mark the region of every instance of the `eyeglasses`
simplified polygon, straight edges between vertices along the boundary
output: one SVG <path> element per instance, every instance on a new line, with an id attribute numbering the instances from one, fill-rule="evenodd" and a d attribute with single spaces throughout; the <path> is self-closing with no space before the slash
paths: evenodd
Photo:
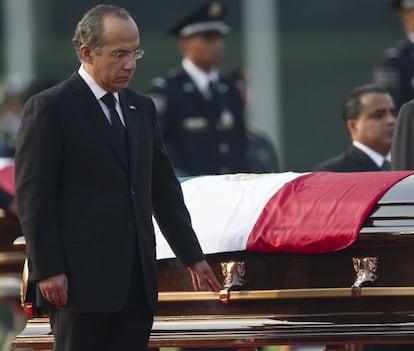
<path id="1" fill-rule="evenodd" d="M 135 50 L 131 51 L 125 50 L 120 50 L 114 51 L 109 53 L 109 55 L 115 58 L 116 60 L 121 61 L 127 61 L 131 56 L 133 60 L 137 60 L 141 59 L 144 55 L 144 50 L 140 49 Z"/>

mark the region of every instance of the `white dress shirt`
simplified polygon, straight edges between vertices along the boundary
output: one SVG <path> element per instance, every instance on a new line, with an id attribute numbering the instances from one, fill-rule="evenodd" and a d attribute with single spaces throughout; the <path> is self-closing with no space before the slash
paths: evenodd
<path id="1" fill-rule="evenodd" d="M 213 68 L 210 72 L 206 72 L 201 69 L 195 65 L 192 61 L 187 58 L 183 58 L 182 65 L 184 69 L 188 74 L 191 78 L 198 89 L 203 95 L 203 96 L 207 98 L 210 96 L 209 85 L 210 82 L 217 83 L 219 80 L 219 74 L 217 69 Z"/>
<path id="2" fill-rule="evenodd" d="M 110 114 L 108 107 L 102 102 L 101 98 L 109 92 L 100 87 L 88 72 L 84 68 L 82 64 L 78 71 L 79 75 L 82 77 L 93 93 L 98 101 L 109 123 L 111 123 Z M 118 92 L 113 93 L 115 99 L 116 105 L 115 107 L 121 119 L 122 124 L 125 126 L 124 118 L 120 104 L 119 100 L 119 96 Z"/>
<path id="3" fill-rule="evenodd" d="M 359 142 L 354 140 L 353 143 L 354 146 L 362 151 L 370 157 L 380 169 L 382 167 L 384 160 L 384 159 L 390 162 L 391 162 L 391 153 L 389 152 L 385 157 L 381 154 L 372 149 L 365 145 Z"/>

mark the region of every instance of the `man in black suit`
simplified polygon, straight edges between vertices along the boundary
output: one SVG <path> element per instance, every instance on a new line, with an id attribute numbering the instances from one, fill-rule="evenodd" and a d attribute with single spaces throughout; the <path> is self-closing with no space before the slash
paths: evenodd
<path id="1" fill-rule="evenodd" d="M 414 170 L 414 99 L 402 106 L 399 112 L 392 144 L 392 152 L 393 156 L 392 161 L 392 170 Z"/>
<path id="2" fill-rule="evenodd" d="M 157 300 L 157 281 L 154 232 L 152 222 L 153 215 L 176 254 L 189 269 L 195 289 L 211 289 L 217 291 L 220 287 L 211 269 L 204 258 L 184 203 L 181 189 L 165 151 L 152 100 L 127 88 L 136 68 L 136 60 L 143 56 L 137 25 L 125 9 L 109 5 L 98 5 L 87 12 L 77 26 L 73 41 L 82 66 L 67 80 L 33 97 L 27 102 L 17 140 L 15 167 L 18 213 L 26 240 L 30 265 L 30 279 L 36 282 L 45 300 L 51 304 L 51 325 L 55 340 L 54 349 L 60 351 L 97 351 L 146 350 Z"/>
<path id="3" fill-rule="evenodd" d="M 179 49 L 183 58 L 180 67 L 170 71 L 166 77 L 153 79 L 148 93 L 154 100 L 160 120 L 167 149 L 179 175 L 221 174 L 248 171 L 247 150 L 247 138 L 244 117 L 244 106 L 240 89 L 234 76 L 220 74 L 218 68 L 221 58 L 223 43 L 223 35 L 229 31 L 229 27 L 225 23 L 226 7 L 221 1 L 211 1 L 192 11 L 181 19 L 168 32 L 177 37 Z"/>
<path id="4" fill-rule="evenodd" d="M 396 118 L 395 107 L 391 96 L 384 88 L 371 84 L 367 84 L 355 88 L 344 101 L 343 110 L 343 118 L 348 132 L 352 141 L 352 145 L 344 152 L 317 165 L 312 170 L 316 171 L 353 172 L 390 170 L 391 155 L 390 152 Z"/>
<path id="5" fill-rule="evenodd" d="M 373 84 L 368 84 L 355 88 L 345 100 L 343 107 L 343 116 L 347 129 L 352 141 L 352 145 L 344 152 L 314 167 L 313 171 L 357 172 L 372 171 L 385 171 L 390 169 L 391 146 L 396 120 L 396 113 L 394 103 L 392 98 L 388 91 L 383 88 Z M 405 351 L 412 350 L 412 345 L 367 345 L 362 348 L 363 351 Z"/>

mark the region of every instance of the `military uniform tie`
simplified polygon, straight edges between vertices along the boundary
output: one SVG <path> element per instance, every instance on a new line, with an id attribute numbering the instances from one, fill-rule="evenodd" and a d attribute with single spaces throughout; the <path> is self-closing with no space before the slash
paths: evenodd
<path id="1" fill-rule="evenodd" d="M 386 159 L 385 158 L 381 167 L 381 170 L 386 171 L 392 170 L 391 169 L 391 165 L 390 161 L 389 161 Z"/>
<path id="2" fill-rule="evenodd" d="M 215 95 L 217 92 L 217 83 L 212 81 L 209 81 L 208 87 L 207 90 L 207 99 L 213 99 Z"/>

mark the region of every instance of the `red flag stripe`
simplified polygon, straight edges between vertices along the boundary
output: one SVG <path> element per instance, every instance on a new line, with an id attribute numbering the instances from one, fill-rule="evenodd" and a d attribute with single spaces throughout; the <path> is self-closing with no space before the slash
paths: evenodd
<path id="1" fill-rule="evenodd" d="M 414 173 L 410 171 L 402 171 L 398 172 L 366 172 L 344 173 L 322 172 L 311 173 L 293 180 L 283 186 L 268 202 L 248 237 L 247 250 L 273 252 L 285 252 L 301 254 L 312 254 L 336 251 L 348 247 L 356 240 L 361 226 L 376 204 L 389 188 L 402 179 Z"/>
<path id="2" fill-rule="evenodd" d="M 0 188 L 4 190 L 8 193 L 13 196 L 15 196 L 15 188 L 14 167 L 14 163 L 12 163 L 7 165 L 0 169 Z"/>

